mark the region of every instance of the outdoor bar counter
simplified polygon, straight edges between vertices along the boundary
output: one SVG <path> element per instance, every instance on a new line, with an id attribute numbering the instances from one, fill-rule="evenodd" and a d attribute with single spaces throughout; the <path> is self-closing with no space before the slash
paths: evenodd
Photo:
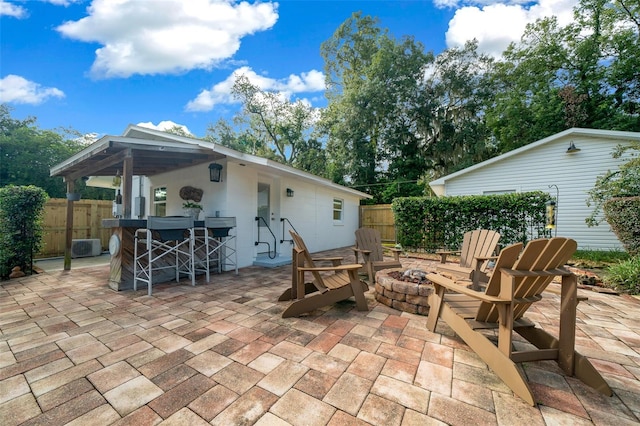
<path id="1" fill-rule="evenodd" d="M 111 229 L 111 236 L 109 242 L 109 251 L 111 256 L 110 263 L 110 270 L 108 283 L 110 288 L 117 291 L 133 289 L 134 246 L 134 236 L 137 229 L 144 229 L 147 225 L 146 219 L 134 219 L 113 218 L 109 219 L 103 219 L 102 223 L 103 227 Z M 154 278 L 154 282 L 164 282 L 172 280 L 174 275 L 169 273 L 165 279 L 162 277 Z M 201 220 L 194 223 L 195 227 L 204 227 L 204 221 Z"/>

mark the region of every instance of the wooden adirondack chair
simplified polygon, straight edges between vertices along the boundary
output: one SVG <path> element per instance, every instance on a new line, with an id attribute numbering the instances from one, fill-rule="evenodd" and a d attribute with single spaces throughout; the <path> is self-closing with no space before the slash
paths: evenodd
<path id="1" fill-rule="evenodd" d="M 515 393 L 532 406 L 535 402 L 530 387 L 516 363 L 543 360 L 555 360 L 567 375 L 574 376 L 605 395 L 612 396 L 611 389 L 587 358 L 574 351 L 575 339 L 577 292 L 576 276 L 562 267 L 578 247 L 574 239 L 559 238 L 541 239 L 529 242 L 520 256 L 522 244 L 515 244 L 502 250 L 497 261 L 496 266 L 484 293 L 475 291 L 437 274 L 429 274 L 428 278 L 434 283 L 435 290 L 429 300 L 430 309 L 427 324 L 428 330 L 435 331 L 438 319 L 442 318 Z M 539 328 L 532 322 L 523 317 L 529 307 L 542 298 L 542 293 L 555 276 L 561 276 L 561 310 L 559 314 L 559 331 L 558 338 Z M 517 351 L 513 349 L 512 340 L 514 330 L 538 349 Z M 498 339 L 497 346 L 478 329 L 497 329 Z"/>
<path id="2" fill-rule="evenodd" d="M 325 266 L 320 267 L 316 266 L 303 240 L 297 233 L 290 231 L 295 245 L 294 249 L 295 255 L 293 259 L 297 274 L 296 278 L 291 284 L 296 286 L 295 293 L 298 297 L 282 314 L 283 318 L 296 316 L 351 297 L 355 298 L 357 310 L 366 311 L 368 307 L 365 297 L 364 292 L 369 290 L 367 284 L 359 279 L 358 272 L 361 266 L 360 264 L 352 264 Z M 309 292 L 309 284 L 305 285 L 304 277 L 306 272 L 310 272 L 313 277 L 313 281 L 316 291 Z M 321 274 L 321 272 L 334 272 L 331 274 Z M 302 262 L 296 260 L 301 258 Z"/>
<path id="3" fill-rule="evenodd" d="M 394 268 L 401 268 L 402 266 L 399 259 L 400 249 L 393 248 L 389 248 L 393 255 L 393 260 L 384 260 L 384 254 L 380 232 L 371 228 L 360 228 L 355 231 L 356 241 L 356 246 L 353 248 L 357 264 L 359 261 L 359 253 L 363 258 L 363 263 L 362 268 L 368 276 L 370 285 L 375 283 L 375 272 L 383 269 Z"/>
<path id="4" fill-rule="evenodd" d="M 446 272 L 462 278 L 468 278 L 472 280 L 473 284 L 473 289 L 479 289 L 479 282 L 484 282 L 488 281 L 485 265 L 489 259 L 492 259 L 500 237 L 498 232 L 492 230 L 480 229 L 466 232 L 463 237 L 462 248 L 458 251 L 437 251 L 436 253 L 441 255 L 441 265 L 438 265 L 437 270 L 442 272 Z M 460 256 L 460 264 L 446 263 L 447 256 L 456 254 Z"/>

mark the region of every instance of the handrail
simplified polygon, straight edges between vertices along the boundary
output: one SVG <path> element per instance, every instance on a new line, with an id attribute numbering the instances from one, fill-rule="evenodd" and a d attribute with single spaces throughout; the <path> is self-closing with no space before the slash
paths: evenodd
<path id="1" fill-rule="evenodd" d="M 285 225 L 283 222 L 282 231 L 282 240 L 281 238 L 280 243 L 281 245 L 284 241 L 288 241 L 292 244 L 295 242 L 291 239 L 285 239 Z M 288 223 L 291 229 L 297 234 L 299 234 L 299 233 L 292 224 L 289 220 L 288 218 L 281 218 L 279 221 Z"/>
<path id="2" fill-rule="evenodd" d="M 268 257 L 273 260 L 277 254 L 276 249 L 276 245 L 277 239 L 266 221 L 263 217 L 257 216 L 255 217 L 258 227 L 258 241 L 255 241 L 255 246 L 258 246 L 260 244 L 266 244 L 268 248 Z M 272 255 L 270 243 L 261 241 L 260 234 L 260 221 L 264 222 L 264 225 L 269 231 L 274 240 L 273 247 L 273 255 Z"/>

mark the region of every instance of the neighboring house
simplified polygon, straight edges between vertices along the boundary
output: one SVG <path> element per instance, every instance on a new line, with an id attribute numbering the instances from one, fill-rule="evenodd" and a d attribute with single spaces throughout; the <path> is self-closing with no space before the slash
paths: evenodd
<path id="1" fill-rule="evenodd" d="M 626 158 L 613 159 L 611 153 L 617 145 L 625 145 L 633 141 L 640 141 L 640 133 L 630 132 L 572 128 L 475 165 L 430 182 L 430 186 L 437 196 L 482 195 L 535 191 L 548 192 L 553 198 L 557 197 L 557 235 L 575 238 L 581 249 L 593 249 L 597 250 L 622 249 L 622 246 L 606 222 L 594 227 L 588 227 L 584 220 L 591 212 L 593 208 L 586 205 L 588 193 L 594 186 L 597 177 L 617 168 Z"/>
<path id="2" fill-rule="evenodd" d="M 328 180 L 267 159 L 243 153 L 212 143 L 132 125 L 120 136 L 105 136 L 79 153 L 51 169 L 52 176 L 61 175 L 70 180 L 85 176 L 113 176 L 121 174 L 126 217 L 137 219 L 152 215 L 184 215 L 183 202 L 179 195 L 180 189 L 186 185 L 203 190 L 201 219 L 217 215 L 224 217 L 236 217 L 237 225 L 235 229 L 239 268 L 247 266 L 268 255 L 290 258 L 292 245 L 288 230 L 293 227 L 304 238 L 311 252 L 352 245 L 355 240 L 354 233 L 359 224 L 359 204 L 361 199 L 370 198 L 367 194 L 336 184 Z M 218 164 L 222 166 L 220 182 L 211 182 L 209 176 L 209 164 Z M 131 190 L 127 195 L 127 179 Z"/>

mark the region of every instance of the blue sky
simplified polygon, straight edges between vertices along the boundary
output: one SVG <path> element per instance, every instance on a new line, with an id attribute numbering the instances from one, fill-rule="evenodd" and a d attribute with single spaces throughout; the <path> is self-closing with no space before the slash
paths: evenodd
<path id="1" fill-rule="evenodd" d="M 318 107 L 325 107 L 323 67 L 319 46 L 355 11 L 378 17 L 382 28 L 388 28 L 393 37 L 413 36 L 435 54 L 474 38 L 478 39 L 481 50 L 496 56 L 512 41 L 518 40 L 526 23 L 543 16 L 556 15 L 561 23 L 568 23 L 577 0 L 526 0 L 330 1 L 287 0 L 278 2 L 243 2 L 210 0 L 0 0 L 0 102 L 10 105 L 13 118 L 37 117 L 40 129 L 71 127 L 83 133 L 120 135 L 130 123 L 159 128 L 177 123 L 199 138 L 205 135 L 207 127 L 221 117 L 231 118 L 240 106 L 228 95 L 234 76 L 241 72 L 264 90 L 281 92 L 291 99 L 303 99 Z"/>

